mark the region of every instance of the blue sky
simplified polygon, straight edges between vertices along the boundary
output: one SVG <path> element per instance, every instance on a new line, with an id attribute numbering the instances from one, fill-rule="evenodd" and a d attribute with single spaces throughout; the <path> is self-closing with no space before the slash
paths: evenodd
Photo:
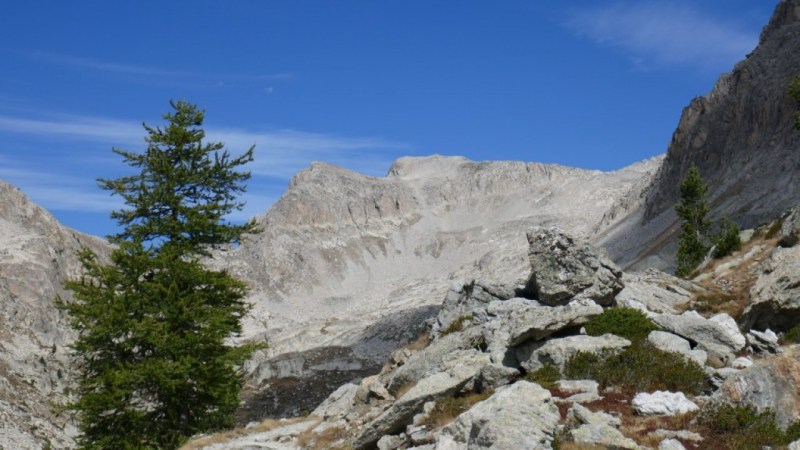
<path id="1" fill-rule="evenodd" d="M 292 175 L 313 161 L 325 161 L 377 177 L 385 174 L 392 160 L 404 155 L 462 155 L 475 160 L 525 160 L 611 171 L 665 151 L 683 107 L 694 97 L 708 93 L 716 79 L 752 50 L 777 0 L 571 1 L 292 1 L 100 1 L 60 2 L 31 0 L 4 4 L 0 28 L 0 179 L 13 183 L 67 225 L 98 236 L 115 232 L 108 212 L 122 205 L 96 186 L 95 178 L 120 176 L 127 169 L 110 149 L 143 150 L 143 122 L 158 126 L 170 99 L 186 99 L 205 108 L 208 137 L 225 142 L 233 154 L 257 145 L 245 210 L 236 220 L 263 212 L 281 195 Z"/>

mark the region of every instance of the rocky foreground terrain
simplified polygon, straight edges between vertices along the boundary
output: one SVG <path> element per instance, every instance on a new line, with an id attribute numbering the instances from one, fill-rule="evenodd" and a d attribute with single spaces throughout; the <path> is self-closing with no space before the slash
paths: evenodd
<path id="1" fill-rule="evenodd" d="M 545 390 L 529 376 L 553 346 L 590 350 L 601 337 L 581 335 L 580 328 L 606 309 L 622 306 L 645 310 L 660 328 L 650 344 L 680 350 L 702 366 L 711 385 L 698 394 L 685 393 L 699 407 L 724 394 L 733 400 L 792 412 L 797 393 L 779 386 L 780 377 L 796 377 L 792 347 L 776 347 L 775 338 L 788 332 L 797 321 L 798 249 L 787 237 L 783 248 L 767 237 L 769 226 L 800 202 L 800 135 L 791 125 L 798 104 L 786 93 L 786 85 L 800 70 L 800 1 L 781 0 L 756 49 L 719 81 L 707 96 L 695 99 L 684 111 L 666 154 L 610 173 L 524 162 L 474 162 L 458 157 L 400 158 L 383 178 L 367 177 L 319 162 L 296 175 L 278 203 L 258 219 L 266 231 L 214 256 L 208 264 L 226 269 L 249 283 L 253 308 L 241 340 L 268 341 L 271 346 L 246 364 L 247 384 L 238 418 L 241 425 L 261 424 L 236 433 L 247 434 L 264 427 L 274 430 L 228 443 L 243 448 L 324 447 L 324 433 L 335 443 L 366 447 L 387 439 L 400 446 L 443 445 L 465 446 L 465 435 L 498 435 L 492 424 L 481 433 L 478 416 L 459 418 L 459 425 L 412 427 L 435 399 L 477 396 L 488 411 L 503 399 L 527 397 L 558 408 L 521 410 L 508 423 L 530 413 L 542 418 L 542 429 L 531 432 L 542 446 L 580 440 L 575 421 L 589 420 L 579 407 L 618 414 L 605 423 L 639 445 L 656 446 L 662 441 L 629 427 L 670 427 L 633 421 L 631 394 L 566 384 Z M 76 430 L 57 406 L 70 397 L 69 344 L 74 336 L 53 305 L 64 280 L 80 274 L 76 250 L 85 245 L 102 255 L 109 251 L 105 241 L 67 229 L 10 185 L 0 182 L 0 449 L 71 448 Z M 677 200 L 677 182 L 694 162 L 710 185 L 711 217 L 727 216 L 761 234 L 730 261 L 711 263 L 693 282 L 665 275 L 673 268 L 678 223 L 671 207 Z M 541 281 L 541 260 L 569 249 L 579 249 L 581 264 L 565 268 L 565 280 Z M 529 230 L 561 228 L 556 247 L 535 247 Z M 757 401 L 745 381 L 725 381 L 743 373 L 762 373 Z M 598 347 L 611 351 L 631 347 L 612 335 Z M 564 402 L 570 390 L 605 400 Z M 700 433 L 688 419 L 672 430 Z M 688 447 L 707 448 L 681 435 L 673 436 Z M 299 416 L 290 424 L 262 419 Z M 444 334 L 455 319 L 464 329 Z M 430 342 L 419 337 L 430 331 Z"/>
<path id="2" fill-rule="evenodd" d="M 184 449 L 431 449 L 543 449 L 560 448 L 759 449 L 768 442 L 774 448 L 785 447 L 800 436 L 800 316 L 800 208 L 779 222 L 743 233 L 747 241 L 741 251 L 721 261 L 711 261 L 689 282 L 655 270 L 625 275 L 603 252 L 555 228 L 535 227 L 527 233 L 530 274 L 525 283 L 515 284 L 484 278 L 452 282 L 437 316 L 428 322 L 427 332 L 416 342 L 393 352 L 380 373 L 340 387 L 309 415 L 291 420 L 256 422 L 236 431 L 194 439 Z M 636 311 L 642 320 L 624 319 L 610 326 L 614 333 L 597 328 L 598 319 L 621 311 Z M 730 411 L 769 423 L 770 427 L 760 427 L 740 418 L 731 428 Z M 652 326 L 638 335 L 636 329 L 643 320 Z M 606 363 L 617 360 L 617 368 Z"/>

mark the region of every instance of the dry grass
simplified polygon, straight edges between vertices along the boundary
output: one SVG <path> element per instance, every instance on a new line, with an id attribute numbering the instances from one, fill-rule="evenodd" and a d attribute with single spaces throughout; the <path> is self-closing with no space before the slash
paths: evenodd
<path id="1" fill-rule="evenodd" d="M 224 443 L 236 438 L 258 433 L 266 432 L 284 426 L 295 424 L 310 419 L 307 417 L 298 417 L 298 418 L 275 420 L 277 419 L 267 419 L 252 427 L 246 428 L 236 428 L 232 430 L 218 433 L 193 439 L 184 444 L 179 450 L 198 450 L 210 445 Z M 316 426 L 321 420 L 321 419 L 312 424 L 312 427 Z"/>
<path id="2" fill-rule="evenodd" d="M 633 415 L 623 417 L 623 423 L 620 429 L 624 435 L 633 439 L 639 444 L 645 446 L 653 448 L 657 448 L 663 437 L 659 437 L 653 433 L 659 429 L 679 431 L 682 430 L 687 430 L 691 428 L 691 420 L 696 416 L 696 412 L 678 416 L 641 416 Z"/>
<path id="3" fill-rule="evenodd" d="M 347 430 L 341 427 L 329 427 L 320 432 L 313 431 L 313 426 L 306 431 L 298 435 L 297 440 L 297 446 L 304 449 L 318 450 L 329 449 L 346 450 L 350 446 L 346 442 L 347 434 Z M 346 441 L 337 445 L 333 445 L 340 441 Z"/>
<path id="4" fill-rule="evenodd" d="M 756 280 L 755 268 L 757 264 L 767 258 L 777 245 L 777 237 L 765 237 L 771 235 L 765 226 L 760 228 L 751 240 L 743 244 L 741 250 L 727 257 L 714 261 L 695 276 L 707 275 L 707 278 L 698 283 L 708 291 L 696 296 L 694 300 L 687 305 L 687 309 L 693 309 L 708 317 L 720 313 L 725 313 L 738 320 L 751 301 L 750 290 Z M 756 246 L 760 246 L 761 250 L 753 254 L 751 258 L 744 260 L 721 273 L 716 273 L 717 268 L 734 260 L 752 251 Z"/>
<path id="5" fill-rule="evenodd" d="M 563 441 L 565 442 L 560 442 L 553 448 L 557 448 L 559 450 L 606 450 L 609 448 L 607 446 L 591 444 L 574 442 L 575 441 Z"/>
<path id="6" fill-rule="evenodd" d="M 416 339 L 416 340 L 400 348 L 402 348 L 410 350 L 415 351 L 421 350 L 425 348 L 429 345 L 431 341 L 431 337 L 430 332 L 426 330 L 421 333 Z"/>

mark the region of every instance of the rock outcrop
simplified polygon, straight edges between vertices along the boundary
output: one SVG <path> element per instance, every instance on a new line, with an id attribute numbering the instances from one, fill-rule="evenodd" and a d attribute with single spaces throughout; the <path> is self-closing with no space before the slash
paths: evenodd
<path id="1" fill-rule="evenodd" d="M 640 415 L 646 415 L 669 416 L 680 415 L 699 410 L 699 406 L 687 399 L 685 395 L 681 392 L 656 391 L 652 393 L 640 393 L 635 396 L 632 401 L 632 406 L 635 412 Z"/>
<path id="2" fill-rule="evenodd" d="M 776 413 L 776 418 L 782 427 L 786 427 L 791 423 L 800 419 L 800 346 L 791 346 L 784 354 L 767 358 L 757 361 L 750 367 L 728 378 L 713 397 L 713 401 L 729 403 L 736 405 L 753 405 L 760 413 L 769 409 Z"/>
<path id="3" fill-rule="evenodd" d="M 764 28 L 757 47 L 729 73 L 722 75 L 708 95 L 696 98 L 684 109 L 667 151 L 665 159 L 648 187 L 626 205 L 617 207 L 612 214 L 626 217 L 608 230 L 603 241 L 613 259 L 623 267 L 642 267 L 673 268 L 679 226 L 673 208 L 679 198 L 679 181 L 684 178 L 691 164 L 696 164 L 708 185 L 712 218 L 730 217 L 744 229 L 776 219 L 785 211 L 795 206 L 800 195 L 800 184 L 797 179 L 800 155 L 796 150 L 800 144 L 800 134 L 794 128 L 794 117 L 798 103 L 788 94 L 787 85 L 800 71 L 800 3 L 796 0 L 780 0 L 768 25 Z"/>
<path id="4" fill-rule="evenodd" d="M 77 431 L 65 415 L 55 415 L 49 405 L 67 402 L 70 385 L 69 345 L 75 337 L 64 317 L 55 306 L 56 297 L 71 299 L 70 294 L 63 289 L 63 281 L 67 278 L 77 278 L 82 271 L 77 254 L 82 247 L 87 247 L 102 255 L 108 251 L 107 245 L 101 240 L 63 227 L 47 212 L 33 203 L 21 191 L 0 180 L 0 448 L 37 449 L 49 445 L 60 449 L 74 446 L 72 438 Z"/>
<path id="5" fill-rule="evenodd" d="M 475 289 L 465 288 L 466 294 L 475 296 L 482 289 L 496 298 L 530 297 L 526 294 L 494 291 L 492 286 L 482 286 L 480 280 L 490 280 L 496 286 L 525 287 L 531 272 L 524 232 L 536 225 L 556 225 L 583 241 L 597 235 L 596 225 L 613 202 L 653 173 L 659 160 L 646 161 L 612 173 L 574 169 L 553 165 L 511 162 L 473 162 L 463 158 L 434 156 L 426 158 L 403 158 L 395 162 L 385 178 L 366 177 L 329 165 L 316 163 L 295 177 L 284 195 L 259 221 L 266 232 L 247 239 L 240 246 L 217 254 L 211 264 L 248 281 L 252 289 L 249 299 L 255 308 L 244 326 L 244 340 L 269 341 L 270 347 L 247 365 L 254 381 L 241 421 L 258 419 L 258 411 L 276 416 L 293 412 L 269 406 L 291 404 L 308 410 L 325 397 L 317 387 L 330 376 L 341 376 L 340 382 L 347 381 L 348 370 L 322 371 L 312 369 L 327 365 L 317 358 L 285 378 L 263 377 L 276 365 L 274 359 L 296 358 L 315 347 L 321 355 L 330 347 L 340 368 L 343 352 L 357 369 L 348 372 L 353 379 L 378 369 L 394 349 L 418 338 L 426 319 L 434 316 L 452 280 L 476 280 Z M 260 398 L 254 393 L 274 386 L 297 386 L 294 397 L 277 400 Z M 391 325 L 403 316 L 408 327 Z"/>
<path id="6" fill-rule="evenodd" d="M 750 292 L 751 301 L 744 313 L 743 322 L 746 328 L 755 328 L 759 330 L 765 330 L 769 328 L 778 331 L 786 331 L 798 324 L 800 320 L 800 245 L 789 248 L 779 248 L 774 251 L 767 261 L 763 263 L 758 277 Z"/>
<path id="7" fill-rule="evenodd" d="M 624 287 L 621 270 L 610 260 L 603 251 L 584 243 L 577 243 L 572 238 L 556 228 L 538 227 L 527 232 L 532 276 L 528 283 L 529 288 L 536 299 L 545 304 L 553 306 L 563 304 L 572 299 L 591 299 L 602 305 L 610 305 L 617 295 Z"/>
<path id="8" fill-rule="evenodd" d="M 458 417 L 453 423 L 445 427 L 437 437 L 436 449 L 444 450 L 465 448 L 476 449 L 508 449 L 515 448 L 538 449 L 549 449 L 554 438 L 556 427 L 560 419 L 558 408 L 553 401 L 550 392 L 535 384 L 521 381 L 504 388 Z"/>
<path id="9" fill-rule="evenodd" d="M 746 344 L 746 340 L 739 330 L 737 324 L 731 317 L 724 313 L 717 314 L 709 319 L 703 317 L 695 311 L 688 311 L 680 315 L 666 314 L 654 315 L 653 321 L 666 330 L 684 338 L 694 343 L 702 350 L 723 365 L 730 363 L 734 358 L 734 353 L 744 348 Z"/>

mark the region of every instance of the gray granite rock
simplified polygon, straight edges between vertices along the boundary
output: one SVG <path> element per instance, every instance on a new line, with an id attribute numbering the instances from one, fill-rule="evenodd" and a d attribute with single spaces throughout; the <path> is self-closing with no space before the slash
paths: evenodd
<path id="1" fill-rule="evenodd" d="M 657 348 L 667 352 L 678 353 L 701 366 L 705 365 L 707 358 L 707 354 L 704 350 L 692 349 L 689 341 L 677 335 L 667 332 L 655 330 L 648 335 L 647 341 Z"/>
<path id="2" fill-rule="evenodd" d="M 354 441 L 353 446 L 358 449 L 364 449 L 375 445 L 384 435 L 396 433 L 412 422 L 413 416 L 421 411 L 425 403 L 435 399 L 455 393 L 463 387 L 474 374 L 467 372 L 456 371 L 452 374 L 444 372 L 437 373 L 421 380 L 407 392 L 400 397 L 376 419 L 367 425 Z"/>
<path id="3" fill-rule="evenodd" d="M 654 269 L 648 269 L 642 272 L 625 273 L 623 276 L 624 288 L 616 297 L 616 305 L 619 306 L 642 310 L 647 313 L 677 313 L 692 301 L 694 295 L 691 291 L 698 288 L 694 283 Z"/>
<path id="4" fill-rule="evenodd" d="M 736 323 L 731 317 L 724 313 L 717 314 L 709 319 L 703 317 L 695 311 L 687 311 L 680 315 L 668 314 L 661 314 L 653 317 L 653 321 L 664 329 L 672 333 L 683 337 L 696 344 L 701 349 L 707 352 L 709 356 L 718 359 L 722 364 L 727 364 L 734 359 L 734 353 L 744 348 L 746 342 L 745 338 L 740 332 Z"/>
<path id="5" fill-rule="evenodd" d="M 800 246 L 794 246 L 790 248 L 779 248 L 774 251 L 768 260 L 764 261 L 759 269 L 758 277 L 750 292 L 751 302 L 745 310 L 742 318 L 743 328 L 747 329 L 787 331 L 800 322 Z"/>
<path id="6" fill-rule="evenodd" d="M 746 339 L 751 352 L 759 354 L 777 354 L 781 352 L 779 338 L 776 333 L 769 329 L 763 331 L 751 330 L 746 334 Z"/>
<path id="7" fill-rule="evenodd" d="M 475 322 L 481 330 L 493 362 L 502 363 L 510 366 L 519 365 L 512 348 L 528 341 L 541 340 L 553 334 L 566 329 L 578 329 L 592 318 L 601 314 L 604 309 L 589 299 L 576 300 L 566 305 L 553 307 L 542 305 L 536 302 L 520 298 L 516 298 L 505 301 L 495 301 L 490 303 L 483 309 L 475 312 Z"/>
<path id="8" fill-rule="evenodd" d="M 656 391 L 652 393 L 638 393 L 633 399 L 631 403 L 632 408 L 637 414 L 645 416 L 655 415 L 658 416 L 669 416 L 680 415 L 699 410 L 699 407 L 691 401 L 681 392 Z"/>
<path id="9" fill-rule="evenodd" d="M 792 247 L 796 245 L 800 242 L 800 207 L 794 207 L 783 219 L 783 220 L 780 232 L 779 243 L 782 247 Z"/>
<path id="10" fill-rule="evenodd" d="M 676 439 L 669 438 L 671 439 L 666 439 L 659 443 L 658 450 L 686 450 L 682 443 Z"/>
<path id="11" fill-rule="evenodd" d="M 619 449 L 639 449 L 639 446 L 631 439 L 624 436 L 617 428 L 622 424 L 620 419 L 603 412 L 593 412 L 586 408 L 578 404 L 574 404 L 567 413 L 567 421 L 577 424 L 567 432 L 568 439 L 580 444 Z"/>
<path id="12" fill-rule="evenodd" d="M 612 334 L 607 334 L 600 336 L 577 335 L 560 338 L 550 339 L 542 343 L 534 343 L 535 348 L 528 346 L 522 346 L 516 351 L 522 367 L 528 371 L 534 371 L 548 364 L 554 365 L 559 371 L 563 371 L 567 362 L 579 352 L 586 352 L 596 354 L 615 354 L 620 352 L 631 345 L 631 341 Z M 531 349 L 529 356 L 525 357 L 528 349 Z"/>
<path id="13" fill-rule="evenodd" d="M 610 260 L 604 251 L 577 240 L 558 228 L 537 227 L 528 231 L 529 255 L 532 271 L 531 279 L 528 284 L 532 288 L 535 298 L 547 305 L 563 305 L 573 299 L 585 299 L 590 298 L 602 305 L 611 305 L 616 296 L 623 288 L 622 273 L 618 266 Z"/>
<path id="14" fill-rule="evenodd" d="M 800 371 L 800 347 L 796 346 L 787 347 L 783 354 L 756 360 L 751 367 L 737 372 L 728 377 L 711 399 L 712 402 L 722 402 L 737 405 L 754 405 L 759 412 L 768 409 L 775 411 L 778 422 L 785 427 L 790 423 L 800 418 Z"/>
<path id="15" fill-rule="evenodd" d="M 463 448 L 476 449 L 550 449 L 556 427 L 560 418 L 557 406 L 553 402 L 550 393 L 536 384 L 520 381 L 499 390 L 489 398 L 475 405 L 467 411 L 458 416 L 454 422 L 442 429 L 437 439 L 437 449 Z"/>

